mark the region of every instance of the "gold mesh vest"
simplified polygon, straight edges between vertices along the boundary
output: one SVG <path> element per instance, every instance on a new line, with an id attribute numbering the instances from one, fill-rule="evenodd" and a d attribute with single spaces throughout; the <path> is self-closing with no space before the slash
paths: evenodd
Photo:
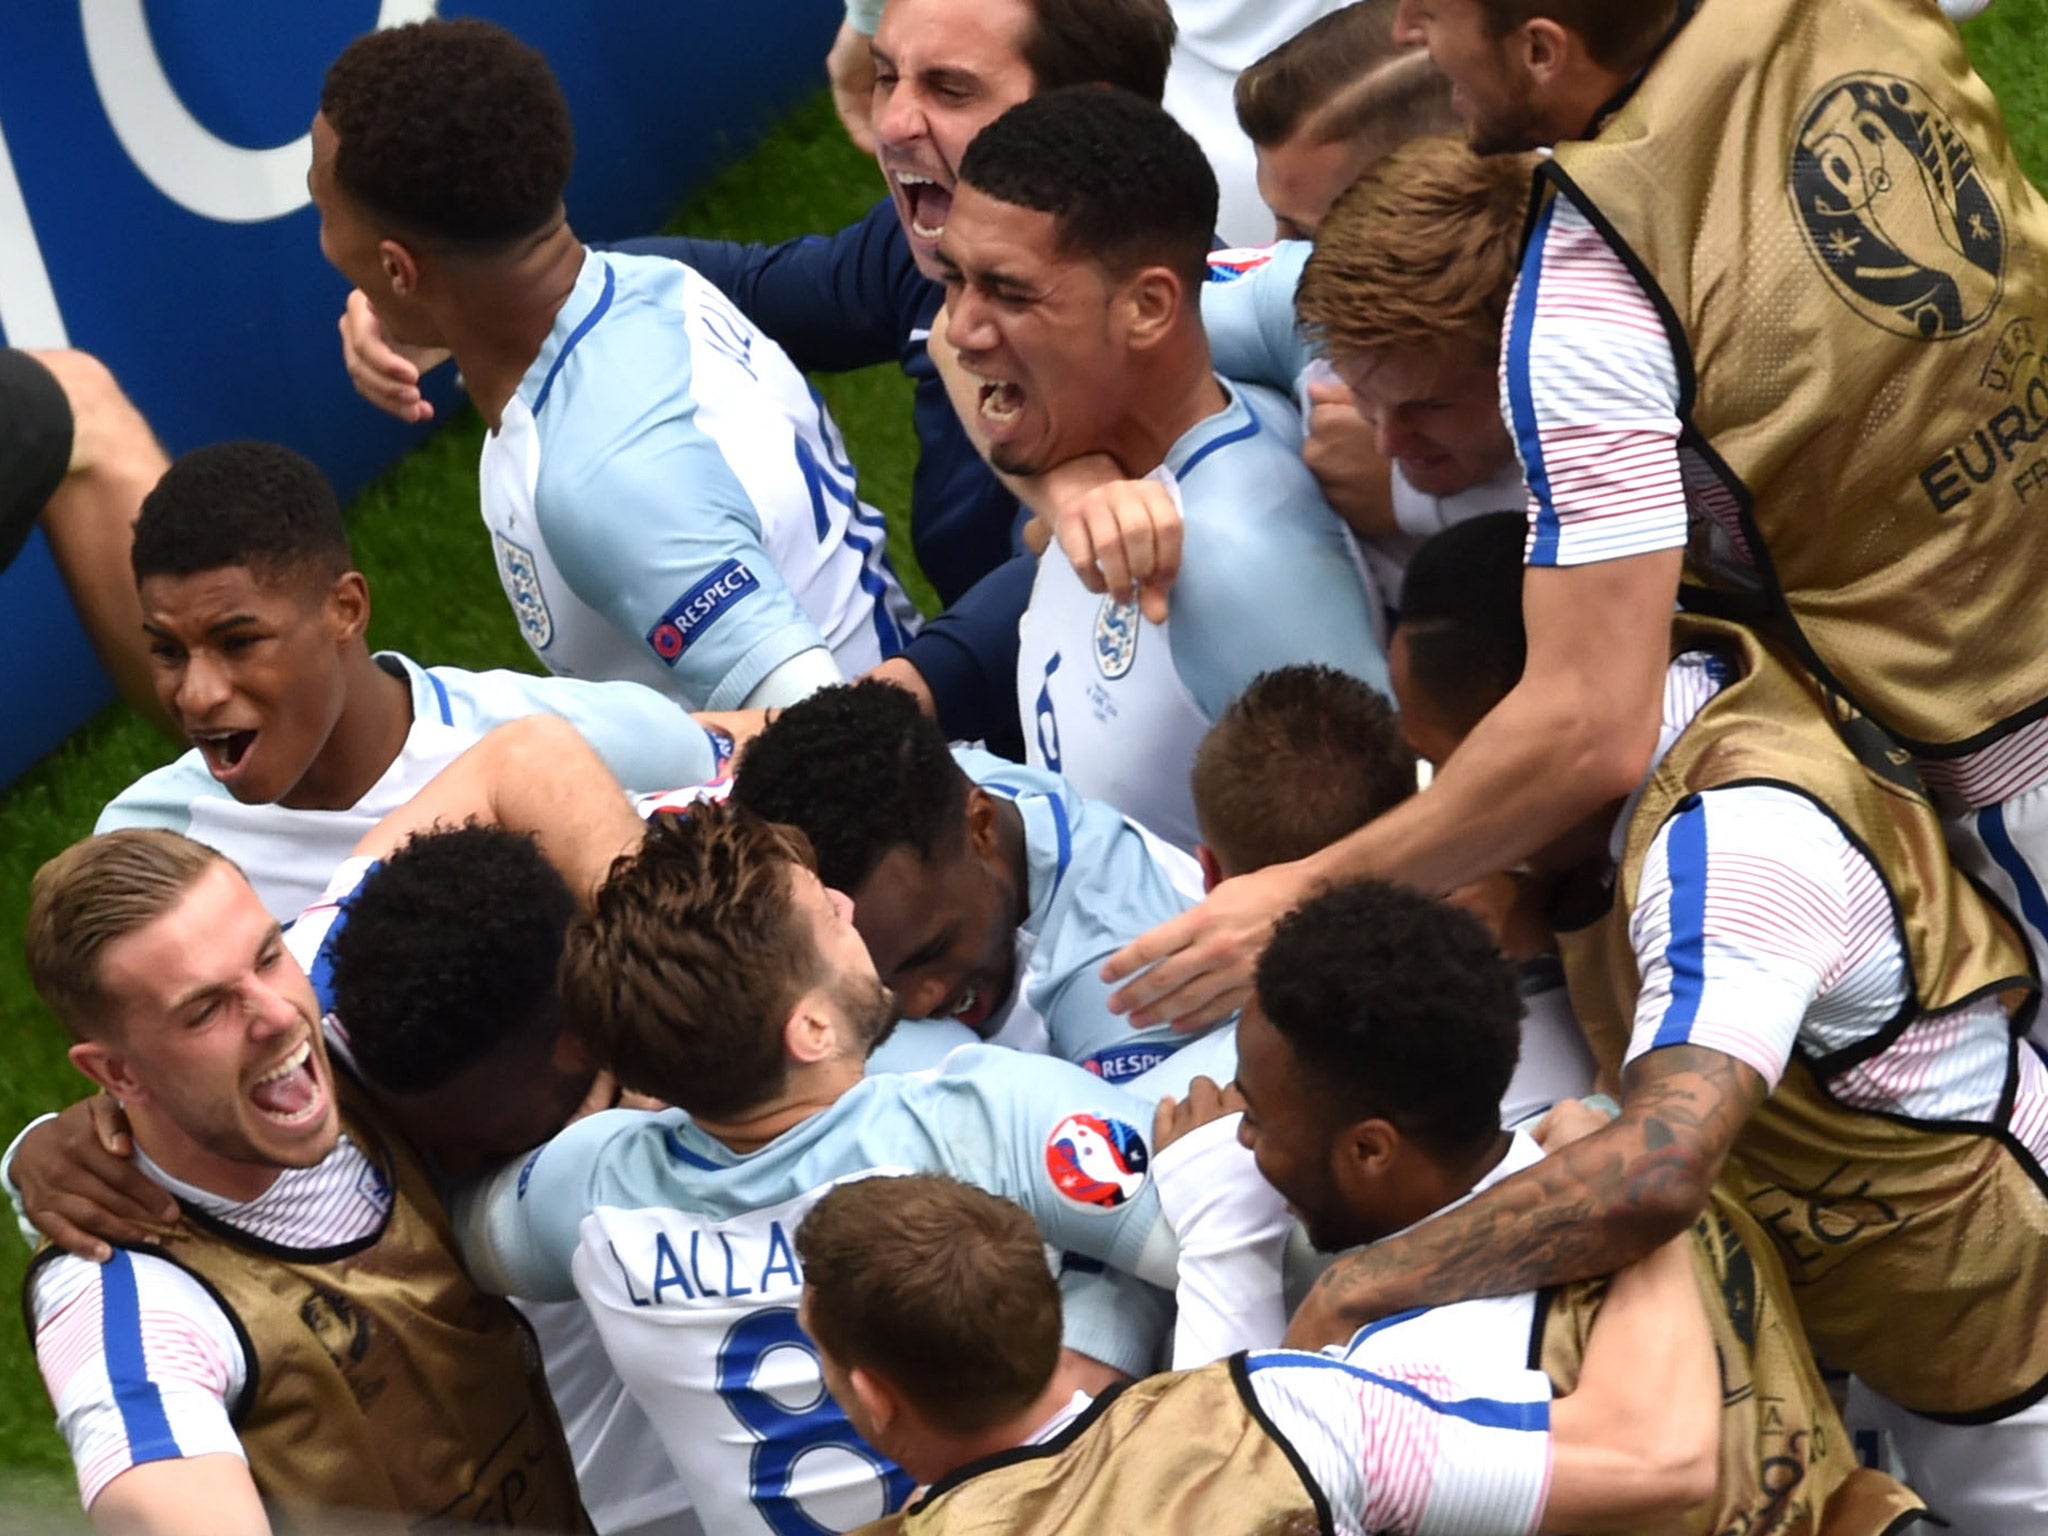
<path id="1" fill-rule="evenodd" d="M 1596 138 L 1563 143 L 1539 175 L 1568 192 L 1634 270 L 1660 309 L 1677 355 L 1685 438 L 1736 485 L 1749 545 L 1765 578 L 1769 619 L 1817 675 L 1914 750 L 1936 757 L 1982 745 L 2048 710 L 2048 457 L 2048 210 L 2017 165 L 1997 105 L 1934 4 L 1892 0 L 1704 0 Z"/>
<path id="2" fill-rule="evenodd" d="M 1925 1504 L 1890 1477 L 1861 1467 L 1811 1356 L 1784 1274 L 1769 1240 L 1735 1198 L 1718 1191 L 1690 1233 L 1696 1270 L 1721 1366 L 1723 1405 L 1718 1488 L 1714 1499 L 1675 1521 L 1630 1528 L 1633 1536 L 1881 1536 L 1910 1527 Z M 1547 1290 L 1540 1299 L 1532 1361 L 1563 1394 L 1575 1388 L 1606 1283 L 1593 1281 Z"/>
<path id="3" fill-rule="evenodd" d="M 1233 1536 L 1326 1536 L 1333 1528 L 1325 1501 L 1256 1402 L 1240 1356 L 1195 1370 L 1150 1377 L 1101 1398 L 1085 1417 L 1047 1444 L 995 1456 L 937 1485 L 909 1509 L 862 1528 L 860 1536 L 1054 1536 L 1058 1533 L 1229 1533 Z"/>
<path id="4" fill-rule="evenodd" d="M 325 1251 L 288 1250 L 241 1234 L 190 1208 L 157 1252 L 195 1277 L 224 1309 L 241 1341 L 247 1367 L 245 1386 L 230 1410 L 256 1485 L 278 1530 L 317 1529 L 335 1511 L 363 1512 L 369 1529 L 420 1529 L 454 1521 L 549 1532 L 588 1532 L 573 1469 L 529 1330 L 506 1301 L 480 1293 L 464 1273 L 443 1208 L 414 1157 L 377 1132 L 359 1095 L 336 1073 L 344 1128 L 396 1188 L 391 1214 L 374 1237 Z"/>
<path id="5" fill-rule="evenodd" d="M 1629 823 L 1611 905 L 1597 922 L 1558 935 L 1572 998 L 1602 1071 L 1619 1071 L 1633 1025 L 1640 975 L 1627 930 L 1645 858 L 1660 828 L 1701 790 L 1764 783 L 1802 794 L 1830 816 L 1872 861 L 1886 885 L 1910 971 L 1911 995 L 1897 1017 L 1873 1039 L 1835 1057 L 1814 1059 L 1797 1050 L 1782 1080 L 1737 1139 L 1725 1179 L 1775 1241 L 1816 1355 L 1902 1405 L 1933 1416 L 1963 1420 L 1996 1418 L 2048 1392 L 2048 1195 L 2040 1170 L 2002 1126 L 1917 1125 L 1835 1103 L 1821 1084 L 1890 1044 L 1915 1018 L 1994 993 L 2008 994 L 2015 1015 L 2005 1105 L 2017 1072 L 2018 1031 L 2034 989 L 2025 949 L 2011 925 L 1949 863 L 1938 816 L 1868 721 L 1829 718 L 1817 686 L 1747 631 L 1715 620 L 1680 618 L 1673 649 L 1718 651 L 1739 675 L 1697 715 L 1650 777 Z"/>

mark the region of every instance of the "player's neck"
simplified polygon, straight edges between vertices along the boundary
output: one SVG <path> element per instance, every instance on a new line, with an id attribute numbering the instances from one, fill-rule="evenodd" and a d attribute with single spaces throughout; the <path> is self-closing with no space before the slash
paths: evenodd
<path id="1" fill-rule="evenodd" d="M 379 666 L 365 644 L 358 642 L 344 665 L 347 673 L 343 709 L 318 756 L 279 804 L 290 809 L 345 810 L 354 806 L 390 768 L 402 750 L 414 722 L 410 680 L 389 673 Z"/>
<path id="2" fill-rule="evenodd" d="M 715 1119 L 692 1115 L 696 1127 L 742 1156 L 754 1152 L 838 1102 L 864 1075 L 864 1064 L 849 1057 L 835 1057 L 829 1060 L 791 1069 L 782 1094 L 756 1109 L 736 1116 Z"/>
<path id="3" fill-rule="evenodd" d="M 1191 335 L 1165 340 L 1126 396 L 1127 408 L 1110 429 L 1110 440 L 1102 445 L 1130 478 L 1142 478 L 1163 464 L 1170 449 L 1193 428 L 1226 407 L 1228 399 L 1212 368 L 1207 342 L 1197 326 Z"/>
<path id="4" fill-rule="evenodd" d="M 480 270 L 467 283 L 459 313 L 449 316 L 442 329 L 469 393 L 490 430 L 497 431 L 504 410 L 553 329 L 559 313 L 573 291 L 588 253 L 565 222 L 520 256 L 500 268 Z"/>
<path id="5" fill-rule="evenodd" d="M 1073 1384 L 1057 1372 L 1042 1393 L 1023 1411 L 986 1430 L 967 1434 L 949 1434 L 905 1456 L 904 1469 L 926 1486 L 980 1460 L 1032 1444 L 1040 1433 L 1071 1401 L 1074 1391 Z"/>
<path id="6" fill-rule="evenodd" d="M 238 1204 L 246 1204 L 267 1192 L 284 1170 L 279 1166 L 238 1161 L 212 1152 L 150 1104 L 126 1106 L 135 1146 L 163 1173 L 179 1183 Z"/>

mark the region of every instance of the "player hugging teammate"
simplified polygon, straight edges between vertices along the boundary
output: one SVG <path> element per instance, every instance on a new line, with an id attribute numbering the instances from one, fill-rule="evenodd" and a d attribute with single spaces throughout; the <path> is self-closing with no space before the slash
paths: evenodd
<path id="1" fill-rule="evenodd" d="M 91 1520 L 103 1531 L 259 1533 L 354 1518 L 663 1536 L 894 1532 L 1735 1532 L 1836 1536 L 2048 1530 L 2048 1066 L 2030 1038 L 2048 939 L 2048 682 L 2024 467 L 2048 306 L 2048 216 L 1952 23 L 1928 0 L 1377 0 L 1325 5 L 1224 71 L 1280 240 L 1225 252 L 1213 160 L 1161 101 L 1170 67 L 1264 11 L 1233 0 L 889 0 L 852 6 L 831 61 L 848 124 L 874 143 L 889 195 L 849 230 L 754 247 L 683 236 L 592 248 L 567 223 L 570 118 L 545 59 L 493 24 L 435 19 L 358 38 L 308 104 L 322 250 L 349 280 L 345 361 L 368 399 L 416 420 L 420 372 L 453 357 L 486 424 L 479 541 L 547 678 L 425 665 L 368 647 L 369 594 L 320 471 L 275 444 L 199 448 L 136 493 L 110 581 L 141 611 L 156 701 L 191 750 L 127 789 L 28 892 L 27 968 L 99 1095 L 27 1127 L 3 1170 L 38 1243 L 23 1310 Z M 887 360 L 916 381 L 912 540 L 947 607 L 922 623 L 903 597 L 843 441 L 798 371 Z M 48 447 L 16 477 L 51 494 Z"/>

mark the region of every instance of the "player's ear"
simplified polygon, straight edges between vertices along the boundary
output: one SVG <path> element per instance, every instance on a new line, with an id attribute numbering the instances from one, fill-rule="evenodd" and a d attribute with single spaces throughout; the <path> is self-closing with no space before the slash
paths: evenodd
<path id="1" fill-rule="evenodd" d="M 405 297 L 413 295 L 419 287 L 419 266 L 414 254 L 403 244 L 395 240 L 386 239 L 379 242 L 379 259 L 385 276 L 394 294 Z"/>
<path id="2" fill-rule="evenodd" d="M 1124 322 L 1125 337 L 1132 348 L 1147 349 L 1157 344 L 1172 332 L 1186 302 L 1186 292 L 1182 279 L 1168 267 L 1149 266 L 1140 269 L 1123 283 L 1118 301 Z"/>
<path id="3" fill-rule="evenodd" d="M 903 1417 L 904 1405 L 892 1387 L 882 1378 L 861 1367 L 855 1367 L 848 1374 L 848 1383 L 866 1423 L 862 1427 L 869 1438 L 878 1442 L 887 1438 Z"/>
<path id="4" fill-rule="evenodd" d="M 337 640 L 350 641 L 359 637 L 366 631 L 371 611 L 370 596 L 366 580 L 360 572 L 351 570 L 337 577 L 329 588 L 325 602 L 327 614 Z"/>
<path id="5" fill-rule="evenodd" d="M 1531 76 L 1540 83 L 1549 84 L 1567 69 L 1575 57 L 1583 56 L 1585 51 L 1581 40 L 1553 19 L 1539 16 L 1524 24 L 1519 40 L 1522 61 Z"/>
<path id="6" fill-rule="evenodd" d="M 842 1011 L 835 1006 L 822 988 L 813 988 L 801 996 L 785 1020 L 783 1038 L 785 1056 L 794 1066 L 809 1066 L 825 1061 L 841 1053 Z"/>
<path id="7" fill-rule="evenodd" d="M 1343 1171 L 1363 1182 L 1377 1183 L 1385 1178 L 1393 1167 L 1401 1146 L 1401 1135 L 1393 1125 L 1382 1119 L 1373 1118 L 1354 1123 L 1339 1133 L 1336 1149 Z"/>
<path id="8" fill-rule="evenodd" d="M 67 1053 L 75 1068 L 101 1088 L 126 1104 L 146 1102 L 149 1094 L 134 1077 L 128 1059 L 118 1049 L 102 1041 L 88 1040 L 71 1045 Z"/>
<path id="9" fill-rule="evenodd" d="M 1198 843 L 1194 851 L 1203 876 L 1203 889 L 1205 894 L 1213 891 L 1228 877 L 1216 853 L 1207 843 Z"/>
<path id="10" fill-rule="evenodd" d="M 974 786 L 969 791 L 966 804 L 966 826 L 969 848 L 976 858 L 986 862 L 995 858 L 999 851 L 999 819 L 995 797 L 982 787 Z"/>

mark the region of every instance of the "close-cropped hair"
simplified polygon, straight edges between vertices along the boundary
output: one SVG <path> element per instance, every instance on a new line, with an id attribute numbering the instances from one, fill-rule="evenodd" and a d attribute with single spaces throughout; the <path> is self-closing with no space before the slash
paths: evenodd
<path id="1" fill-rule="evenodd" d="M 1241 71 L 1234 86 L 1234 106 L 1239 126 L 1254 145 L 1266 149 L 1291 139 L 1310 117 L 1345 88 L 1390 62 L 1423 51 L 1396 44 L 1392 27 L 1399 0 L 1358 0 L 1319 18 Z"/>
<path id="2" fill-rule="evenodd" d="M 1355 677 L 1322 665 L 1293 665 L 1261 674 L 1226 708 L 1206 734 L 1195 754 L 1191 787 L 1202 836 L 1228 875 L 1304 858 L 1328 846 L 1404 801 L 1416 787 L 1416 760 L 1402 737 L 1394 709 L 1380 693 Z"/>
<path id="3" fill-rule="evenodd" d="M 730 798 L 764 819 L 801 829 L 815 853 L 817 873 L 828 888 L 855 894 L 892 849 L 907 845 L 925 864 L 958 850 L 964 839 L 968 779 L 951 754 L 944 733 L 905 689 L 873 680 L 823 689 L 782 711 L 742 753 Z"/>
<path id="4" fill-rule="evenodd" d="M 1495 36 L 1502 37 L 1533 19 L 1550 19 L 1582 38 L 1593 61 L 1608 70 L 1630 73 L 1642 66 L 1677 19 L 1679 0 L 1475 0 Z"/>
<path id="5" fill-rule="evenodd" d="M 1526 660 L 1526 634 L 1521 597 L 1527 524 L 1524 513 L 1504 511 L 1475 517 L 1433 535 L 1416 552 L 1405 572 L 1399 628 L 1404 639 L 1411 682 L 1440 714 L 1468 731 L 1519 682 Z"/>
<path id="6" fill-rule="evenodd" d="M 1187 285 L 1191 304 L 1205 278 L 1219 201 L 1215 176 L 1196 141 L 1164 109 L 1129 92 L 1100 86 L 1078 86 L 1036 96 L 1009 109 L 974 138 L 961 161 L 959 179 L 996 200 L 1053 216 L 1059 252 L 1093 259 L 1118 276 L 1152 263 L 1173 269 Z"/>
<path id="7" fill-rule="evenodd" d="M 397 1094 L 430 1092 L 495 1055 L 525 1050 L 544 1060 L 561 1033 L 562 1013 L 556 993 L 556 973 L 569 923 L 578 909 L 573 893 L 530 836 L 473 823 L 418 833 L 378 864 L 346 902 L 346 921 L 336 926 L 329 942 L 334 1009 L 344 1023 L 355 1065 L 369 1085 Z"/>
<path id="8" fill-rule="evenodd" d="M 1313 112 L 1304 129 L 1310 143 L 1318 146 L 1348 140 L 1361 152 L 1361 164 L 1368 167 L 1404 144 L 1419 139 L 1459 134 L 1465 130 L 1452 100 L 1452 84 L 1431 62 L 1425 49 L 1415 48 L 1386 59 L 1343 85 Z"/>
<path id="9" fill-rule="evenodd" d="M 499 26 L 472 18 L 430 20 L 372 32 L 353 41 L 330 67 L 322 87 L 320 110 L 338 139 L 332 170 L 341 189 L 401 234 L 486 253 L 537 234 L 557 217 L 575 153 L 568 105 L 544 57 Z"/>
<path id="10" fill-rule="evenodd" d="M 134 524 L 129 563 L 137 583 L 154 576 L 181 577 L 229 567 L 245 567 L 267 581 L 302 574 L 325 586 L 355 565 L 338 500 L 327 478 L 309 459 L 279 444 L 256 441 L 232 441 L 197 448 L 178 457 L 144 498 Z"/>
<path id="11" fill-rule="evenodd" d="M 1519 263 L 1535 159 L 1526 155 L 1476 156 L 1460 139 L 1437 137 L 1404 144 L 1371 167 L 1335 202 L 1320 225 L 1296 294 L 1297 318 L 1309 339 L 1333 358 L 1352 358 L 1387 349 L 1466 346 L 1494 358 Z"/>
<path id="12" fill-rule="evenodd" d="M 1031 21 L 1021 49 L 1038 93 L 1089 84 L 1114 86 L 1156 104 L 1162 100 L 1177 29 L 1167 0 L 1030 0 Z"/>
<path id="13" fill-rule="evenodd" d="M 617 1079 L 694 1115 L 717 1118 L 742 1114 L 772 1099 L 787 1078 L 782 1026 L 800 997 L 821 979 L 823 963 L 795 897 L 793 874 L 812 860 L 801 833 L 762 820 L 738 805 L 708 802 L 653 818 L 641 847 L 618 858 L 589 910 L 570 924 L 558 981 L 569 1027 Z"/>
<path id="14" fill-rule="evenodd" d="M 1062 1337 L 1061 1301 L 1037 1226 L 1021 1206 L 941 1174 L 870 1177 L 835 1187 L 807 1214 L 795 1238 L 806 1285 L 805 1313 L 814 1338 L 843 1367 L 879 1375 L 931 1421 L 968 1434 L 992 1428 L 1024 1411 L 1044 1392 L 1058 1364 Z"/>
<path id="15" fill-rule="evenodd" d="M 1477 1149 L 1500 1130 L 1499 1107 L 1518 1061 L 1522 997 L 1515 969 L 1478 918 L 1414 889 L 1378 880 L 1329 889 L 1281 919 L 1256 968 L 1257 1007 L 1292 1048 L 1304 1081 L 1313 1085 L 1333 1125 L 1383 1119 L 1430 1152 L 1452 1158 Z"/>
<path id="16" fill-rule="evenodd" d="M 99 968 L 105 948 L 142 929 L 172 909 L 210 868 L 228 862 L 215 850 L 176 833 L 159 828 L 126 828 L 82 839 L 44 863 L 31 881 L 25 940 L 27 970 L 33 987 L 74 1040 L 89 1039 L 104 1030 L 113 1000 L 105 993 Z"/>

